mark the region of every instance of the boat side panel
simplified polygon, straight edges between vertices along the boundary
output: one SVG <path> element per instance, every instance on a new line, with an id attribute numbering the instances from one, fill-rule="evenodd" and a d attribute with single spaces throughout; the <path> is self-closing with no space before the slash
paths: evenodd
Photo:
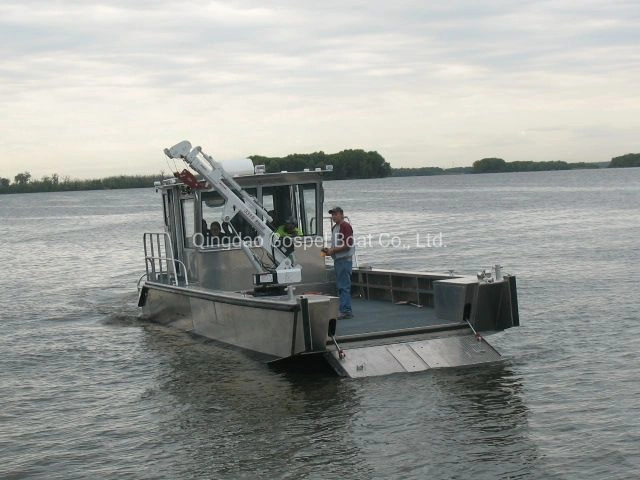
<path id="1" fill-rule="evenodd" d="M 282 358 L 308 351 L 305 345 L 305 333 L 311 341 L 310 349 L 314 351 L 325 350 L 328 337 L 328 327 L 330 320 L 337 318 L 338 308 L 338 299 L 334 297 L 314 297 L 309 302 L 309 318 L 306 324 L 301 313 L 294 305 L 287 309 L 276 309 L 263 306 L 260 308 L 239 302 L 231 297 L 227 303 L 219 294 L 215 299 L 202 298 L 196 291 L 191 296 L 183 289 L 174 292 L 164 285 L 158 288 L 148 284 L 146 301 L 143 307 L 143 317 L 158 323 L 194 333 L 201 336 L 272 357 Z"/>
<path id="2" fill-rule="evenodd" d="M 517 305 L 514 309 L 510 280 L 506 279 L 501 282 L 478 284 L 478 293 L 472 309 L 475 310 L 473 324 L 477 331 L 498 331 L 513 327 L 518 325 L 517 320 L 513 318 L 514 310 L 517 314 Z"/>
<path id="3" fill-rule="evenodd" d="M 180 330 L 189 331 L 193 330 L 193 323 L 190 314 L 189 298 L 187 297 L 152 288 L 146 287 L 146 297 L 142 311 L 142 317 L 146 319 L 162 325 L 169 326 Z"/>
<path id="4" fill-rule="evenodd" d="M 191 314 L 194 325 L 194 333 L 209 338 L 246 349 L 282 358 L 304 351 L 304 341 L 299 312 L 291 312 L 252 308 L 246 306 L 229 304 L 191 297 L 190 302 Z"/>
<path id="5" fill-rule="evenodd" d="M 518 299 L 514 297 L 516 284 L 511 290 L 511 278 L 506 276 L 504 280 L 493 282 L 482 282 L 469 278 L 460 278 L 434 281 L 435 301 L 435 312 L 438 317 L 452 321 L 469 321 L 477 331 L 484 332 L 500 331 L 518 325 L 518 321 L 514 319 L 514 311 L 517 316 L 517 304 L 512 303 Z"/>

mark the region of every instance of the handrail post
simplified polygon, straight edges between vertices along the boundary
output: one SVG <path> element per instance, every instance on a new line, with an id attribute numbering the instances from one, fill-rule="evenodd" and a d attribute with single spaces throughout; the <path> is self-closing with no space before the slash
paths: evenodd
<path id="1" fill-rule="evenodd" d="M 143 234 L 143 241 L 145 256 L 145 262 L 146 274 L 148 281 L 152 275 L 154 281 L 158 281 L 166 275 L 168 283 L 171 283 L 171 274 L 173 274 L 173 281 L 176 286 L 179 284 L 177 263 L 183 271 L 184 283 L 187 287 L 189 284 L 186 266 L 182 261 L 174 258 L 171 239 L 168 233 L 164 232 L 152 233 L 154 232 L 148 232 Z M 166 267 L 162 265 L 166 262 Z"/>
<path id="2" fill-rule="evenodd" d="M 149 240 L 150 248 L 152 263 L 152 273 L 157 280 L 157 274 L 155 260 L 153 260 L 155 257 L 154 245 L 153 240 L 153 234 L 149 234 Z"/>
<path id="3" fill-rule="evenodd" d="M 158 257 L 162 259 L 163 255 L 162 250 L 160 242 L 160 235 L 156 235 L 156 240 L 158 251 Z M 160 274 L 163 275 L 164 271 L 161 260 L 159 260 L 159 266 Z"/>

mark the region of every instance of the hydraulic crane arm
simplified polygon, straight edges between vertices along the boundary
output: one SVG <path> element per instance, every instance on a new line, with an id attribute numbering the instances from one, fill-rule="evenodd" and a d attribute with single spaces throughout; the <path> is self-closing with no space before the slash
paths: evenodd
<path id="1" fill-rule="evenodd" d="M 248 245 L 241 241 L 241 247 L 256 270 L 255 283 L 259 285 L 266 284 L 278 284 L 283 285 L 301 282 L 301 267 L 293 264 L 290 255 L 290 251 L 279 243 L 279 237 L 266 222 L 273 220 L 261 204 L 244 190 L 222 166 L 210 156 L 203 152 L 200 146 L 193 148 L 190 142 L 185 140 L 164 151 L 169 158 L 183 160 L 192 168 L 203 176 L 206 180 L 226 201 L 222 221 L 229 222 L 235 215 L 239 214 L 256 230 L 261 247 L 275 266 L 275 271 L 265 268 Z"/>

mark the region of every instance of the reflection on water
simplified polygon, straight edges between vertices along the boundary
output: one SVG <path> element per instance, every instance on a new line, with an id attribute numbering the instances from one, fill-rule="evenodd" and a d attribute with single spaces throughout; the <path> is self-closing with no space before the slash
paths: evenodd
<path id="1" fill-rule="evenodd" d="M 394 475 L 400 464 L 409 479 L 435 473 L 464 478 L 472 464 L 500 478 L 538 478 L 541 473 L 541 454 L 529 437 L 528 410 L 522 399 L 522 380 L 508 364 L 482 369 L 441 370 L 417 374 L 355 380 L 332 377 L 277 373 L 237 352 L 200 339 L 147 324 L 144 345 L 164 359 L 156 374 L 155 391 L 146 393 L 145 400 L 161 397 L 168 409 L 158 429 L 166 441 L 177 442 L 183 450 L 177 470 L 181 475 L 194 475 L 194 468 L 231 478 L 253 474 L 297 478 L 308 475 L 312 478 L 323 478 L 327 475 L 345 475 L 349 478 L 383 478 Z"/>
<path id="2" fill-rule="evenodd" d="M 536 446 L 529 438 L 528 411 L 522 399 L 522 383 L 508 366 L 493 366 L 486 370 L 476 368 L 430 371 L 415 375 L 398 375 L 383 379 L 371 378 L 361 382 L 368 394 L 361 396 L 370 399 L 391 399 L 385 406 L 373 400 L 358 412 L 354 435 L 379 474 L 393 477 L 398 465 L 404 465 L 403 472 L 409 478 L 424 478 L 431 476 L 450 478 L 469 478 L 470 472 L 474 472 L 474 478 L 539 478 L 542 468 L 541 455 Z"/>
<path id="3" fill-rule="evenodd" d="M 292 478 L 299 478 L 300 472 L 331 472 L 331 464 L 339 464 L 336 474 L 345 468 L 354 475 L 363 471 L 363 459 L 359 457 L 358 448 L 345 433 L 349 420 L 359 409 L 358 397 L 353 384 L 334 377 L 279 374 L 240 353 L 185 334 L 174 334 L 159 327 L 147 326 L 145 341 L 147 347 L 166 359 L 158 373 L 157 390 L 146 393 L 146 398 L 164 397 L 163 403 L 168 404 L 172 412 L 163 419 L 160 429 L 168 441 L 181 443 L 185 455 L 180 461 L 180 474 L 190 477 L 196 469 L 234 478 L 238 475 L 286 477 L 285 473 L 293 468 Z"/>

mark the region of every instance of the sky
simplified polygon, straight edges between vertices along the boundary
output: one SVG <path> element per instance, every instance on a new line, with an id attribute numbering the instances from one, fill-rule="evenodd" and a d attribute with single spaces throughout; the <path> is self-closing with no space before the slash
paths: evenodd
<path id="1" fill-rule="evenodd" d="M 308 0 L 244 1 L 93 0 L 0 0 L 0 176 L 12 179 L 18 172 L 29 171 L 35 179 L 53 173 L 74 178 L 96 178 L 112 175 L 154 174 L 171 169 L 162 150 L 186 138 L 218 160 L 322 151 L 329 154 L 353 147 L 378 152 L 394 167 L 467 166 L 484 157 L 499 157 L 509 161 L 607 161 L 617 155 L 640 152 L 640 1 L 555 0 L 551 1 L 507 0 L 390 1 Z"/>

